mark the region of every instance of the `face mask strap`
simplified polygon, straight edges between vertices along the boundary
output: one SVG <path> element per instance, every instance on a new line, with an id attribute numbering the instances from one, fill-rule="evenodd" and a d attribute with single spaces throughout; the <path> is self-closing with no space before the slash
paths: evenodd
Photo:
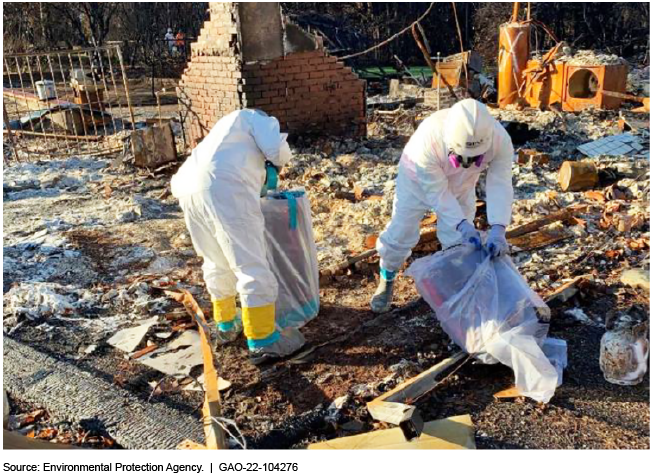
<path id="1" fill-rule="evenodd" d="M 458 169 L 461 165 L 460 156 L 457 155 L 453 153 L 450 153 L 448 157 L 451 164 L 453 168 Z"/>

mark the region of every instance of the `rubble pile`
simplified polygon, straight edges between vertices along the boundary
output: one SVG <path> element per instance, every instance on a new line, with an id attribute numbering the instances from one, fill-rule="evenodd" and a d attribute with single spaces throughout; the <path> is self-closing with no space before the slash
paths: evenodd
<path id="1" fill-rule="evenodd" d="M 578 65 L 576 66 L 585 65 L 596 66 L 613 65 L 626 64 L 625 60 L 617 55 L 597 51 L 587 50 L 579 50 L 569 55 L 565 56 L 564 60 L 570 65 Z"/>
<path id="2" fill-rule="evenodd" d="M 628 74 L 627 83 L 627 90 L 632 94 L 643 96 L 650 96 L 650 66 L 642 66 L 640 67 L 632 67 Z"/>
<path id="3" fill-rule="evenodd" d="M 294 156 L 292 167 L 286 171 L 282 181 L 282 187 L 293 188 L 303 187 L 308 191 L 312 206 L 314 233 L 318 251 L 318 258 L 321 263 L 341 261 L 351 254 L 359 252 L 366 248 L 365 237 L 379 233 L 390 218 L 399 158 L 402 150 L 367 141 L 365 145 L 361 142 L 352 151 L 345 145 L 332 148 L 332 155 L 299 153 Z M 330 231 L 337 230 L 336 234 Z"/>
<path id="4" fill-rule="evenodd" d="M 628 64 L 624 59 L 617 55 L 600 51 L 588 50 L 567 51 L 560 50 L 556 57 L 558 60 L 573 66 L 598 66 L 613 65 Z M 531 53 L 531 59 L 537 61 L 542 61 L 543 57 L 548 51 L 536 51 Z"/>
<path id="5" fill-rule="evenodd" d="M 170 226 L 175 234 L 183 230 L 183 222 L 178 220 L 178 206 L 160 190 L 168 186 L 168 177 L 153 177 L 124 166 L 120 168 L 111 167 L 110 162 L 87 157 L 72 157 L 65 160 L 23 162 L 5 167 L 3 178 L 4 219 L 3 264 L 4 317 L 3 321 L 5 332 L 13 332 L 21 326 L 34 325 L 44 332 L 51 333 L 58 326 L 88 330 L 87 338 L 99 344 L 107 335 L 138 317 L 164 312 L 169 306 L 169 300 L 154 294 L 145 282 L 137 282 L 144 276 L 160 285 L 173 282 L 166 274 L 177 272 L 194 252 L 188 247 L 160 250 L 152 238 L 157 233 L 147 227 L 149 222 Z"/>
<path id="6" fill-rule="evenodd" d="M 108 353 L 142 378 L 146 391 L 152 395 L 175 394 L 201 387 L 201 375 L 190 370 L 199 366 L 198 335 L 190 315 L 162 291 L 179 286 L 189 290 L 207 311 L 210 299 L 201 282 L 201 261 L 192 248 L 177 201 L 168 193 L 172 167 L 162 172 L 139 171 L 130 165 L 89 157 L 72 157 L 66 160 L 26 162 L 5 166 L 3 178 L 4 218 L 3 264 L 4 292 L 3 331 L 26 341 L 55 342 L 61 352 L 81 360 Z M 641 147 L 626 155 L 582 154 L 577 147 L 622 133 L 619 112 L 588 110 L 577 113 L 520 109 L 489 109 L 499 122 L 518 126 L 509 130 L 517 150 L 526 149 L 546 160 L 513 161 L 513 228 L 574 207 L 579 209 L 574 216 L 545 225 L 537 231 L 512 242 L 512 260 L 531 288 L 545 298 L 582 275 L 588 283 L 580 292 L 589 298 L 616 296 L 618 309 L 590 307 L 587 298 L 569 303 L 558 312 L 561 318 L 603 332 L 615 321 L 636 324 L 645 314 L 631 309 L 641 291 L 622 282 L 621 277 L 627 269 L 650 270 L 648 128 L 627 131 Z M 406 141 L 432 109 L 421 104 L 377 99 L 368 115 L 368 138 L 358 139 L 292 137 L 295 158 L 281 173 L 280 188 L 307 190 L 311 203 L 314 233 L 321 270 L 374 248 L 376 238 L 391 218 L 399 160 Z M 329 380 L 349 392 L 330 408 L 334 420 L 347 399 L 365 400 L 425 369 L 442 355 L 452 351 L 451 342 L 442 340 L 421 351 L 426 360 L 397 360 L 376 374 L 377 383 L 359 380 L 350 388 L 350 374 L 327 373 L 310 382 L 315 388 Z M 274 426 L 267 404 L 247 390 L 233 396 L 241 422 L 259 432 Z M 593 164 L 598 172 L 599 184 L 587 190 L 562 191 L 557 175 L 565 160 Z M 327 288 L 330 301 L 353 293 L 359 307 L 366 306 L 370 279 L 357 289 Z M 414 335 L 432 330 L 433 317 L 429 314 L 399 316 Z M 363 343 L 394 350 L 395 329 L 391 329 Z M 641 89 L 648 68 L 633 71 L 629 79 Z M 283 395 L 273 394 L 286 413 L 297 412 Z M 485 202 L 485 176 L 477 188 L 478 199 Z M 231 373 L 234 388 L 247 378 Z M 336 322 L 327 331 L 349 333 Z M 479 207 L 479 223 L 485 224 L 484 207 Z M 413 284 L 403 279 L 402 290 Z M 271 372 L 259 381 L 274 379 Z"/>

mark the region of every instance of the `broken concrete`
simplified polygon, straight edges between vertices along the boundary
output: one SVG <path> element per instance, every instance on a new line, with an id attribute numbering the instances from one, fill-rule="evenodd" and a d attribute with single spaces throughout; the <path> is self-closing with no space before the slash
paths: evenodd
<path id="1" fill-rule="evenodd" d="M 191 330 L 186 331 L 173 341 L 166 346 L 142 357 L 137 361 L 143 364 L 157 370 L 167 375 L 180 377 L 189 375 L 191 370 L 196 367 L 203 365 L 200 337 L 198 332 Z"/>
<path id="2" fill-rule="evenodd" d="M 157 322 L 158 318 L 156 317 L 141 322 L 138 326 L 125 329 L 119 331 L 110 338 L 107 343 L 127 353 L 132 352 L 138 347 L 144 337 L 152 326 Z"/>

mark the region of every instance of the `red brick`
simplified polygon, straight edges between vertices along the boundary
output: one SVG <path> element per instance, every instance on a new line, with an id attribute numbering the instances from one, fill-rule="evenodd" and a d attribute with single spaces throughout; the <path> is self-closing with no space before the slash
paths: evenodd
<path id="1" fill-rule="evenodd" d="M 302 71 L 300 66 L 292 66 L 286 69 L 285 70 L 285 74 L 298 74 Z"/>

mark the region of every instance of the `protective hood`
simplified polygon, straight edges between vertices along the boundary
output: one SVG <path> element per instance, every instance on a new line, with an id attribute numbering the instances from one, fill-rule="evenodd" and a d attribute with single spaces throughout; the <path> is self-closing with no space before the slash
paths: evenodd
<path id="1" fill-rule="evenodd" d="M 491 145 L 495 122 L 485 105 L 473 99 L 465 99 L 452 106 L 448 115 L 444 133 L 445 140 L 448 150 L 464 157 L 475 157 L 487 152 Z"/>

